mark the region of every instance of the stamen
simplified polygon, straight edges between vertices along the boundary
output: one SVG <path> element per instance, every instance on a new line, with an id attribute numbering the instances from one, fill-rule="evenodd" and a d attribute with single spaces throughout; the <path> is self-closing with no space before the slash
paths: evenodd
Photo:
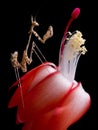
<path id="1" fill-rule="evenodd" d="M 86 40 L 82 38 L 82 34 L 81 32 L 77 30 L 78 31 L 75 31 L 69 39 L 64 46 L 63 55 L 62 54 L 62 59 L 59 64 L 60 70 L 65 77 L 69 79 L 67 80 L 73 81 L 75 76 L 75 73 L 78 61 L 81 54 L 85 54 L 87 50 L 84 45 Z"/>
<path id="2" fill-rule="evenodd" d="M 83 54 L 83 56 L 86 52 L 87 51 L 84 45 L 85 41 L 86 40 L 82 38 L 82 34 L 81 32 L 77 30 L 72 33 L 70 32 L 68 32 L 68 30 L 73 20 L 77 18 L 79 16 L 80 12 L 80 8 L 75 8 L 72 13 L 70 18 L 65 29 L 63 37 L 61 43 L 60 51 L 59 56 L 59 68 L 62 74 L 72 82 L 74 81 L 76 69 L 80 55 Z"/>
<path id="3" fill-rule="evenodd" d="M 83 46 L 85 42 L 85 39 L 82 38 L 82 33 L 80 31 L 76 31 L 76 33 L 72 35 L 70 39 L 69 40 L 68 42 L 67 40 L 66 46 L 69 46 L 69 54 L 67 59 L 70 60 L 71 60 L 71 57 L 72 59 L 75 54 L 76 53 L 81 52 L 81 53 L 85 54 L 86 50 L 87 49 Z M 82 47 L 81 48 L 81 46 L 82 46 Z M 82 51 L 83 51 L 84 52 L 82 52 Z"/>

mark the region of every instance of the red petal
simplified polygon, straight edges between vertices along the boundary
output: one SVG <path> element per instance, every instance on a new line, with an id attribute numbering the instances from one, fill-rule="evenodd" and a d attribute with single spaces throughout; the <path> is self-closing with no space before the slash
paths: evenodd
<path id="1" fill-rule="evenodd" d="M 64 78 L 62 74 L 58 72 L 55 72 L 53 73 L 48 76 L 38 84 L 37 85 L 37 86 L 32 89 L 24 98 L 24 105 L 25 103 L 24 110 L 21 103 L 18 108 L 18 114 L 17 112 L 19 119 L 20 121 L 20 119 L 25 121 L 26 120 L 31 120 L 32 117 L 37 116 L 41 113 L 44 113 L 56 107 L 57 105 L 64 97 L 70 90 L 72 85 L 71 84 L 71 83 Z M 20 114 L 20 117 L 19 116 Z"/>
<path id="2" fill-rule="evenodd" d="M 70 125 L 77 121 L 80 117 L 84 115 L 84 114 L 88 109 L 90 105 L 90 98 L 89 94 L 85 92 L 80 83 L 70 91 L 69 96 L 66 97 L 63 103 L 61 103 L 61 106 L 59 106 L 46 113 L 41 116 L 40 115 L 35 118 L 31 118 L 34 120 L 28 123 L 28 121 L 25 126 L 24 124 L 23 130 L 29 130 L 27 129 L 32 130 L 32 129 L 35 130 L 40 130 L 38 129 L 47 130 L 67 130 Z M 30 123 L 32 124 L 29 124 Z"/>
<path id="3" fill-rule="evenodd" d="M 25 123 L 22 129 L 23 130 L 40 130 L 38 129 L 45 130 L 63 130 L 61 126 L 59 129 L 59 125 L 61 122 L 57 122 L 58 124 L 54 124 L 55 115 L 56 116 L 57 116 L 61 114 L 62 113 L 63 115 L 63 110 L 64 112 L 63 108 L 58 108 L 54 109 L 44 114 L 40 115 L 39 116 L 34 118 L 30 121 Z M 58 117 L 57 119 L 60 121 Z"/>
<path id="4" fill-rule="evenodd" d="M 65 126 L 63 127 L 67 128 L 72 124 L 81 118 L 86 112 L 89 108 L 91 103 L 90 95 L 84 90 L 81 84 L 82 83 L 78 83 L 78 85 L 71 90 L 69 94 L 70 95 L 66 97 L 65 100 L 63 98 L 63 103 L 61 104 L 64 108 L 64 111 L 63 116 L 62 114 L 59 118 L 58 116 L 59 120 L 61 117 L 62 121 L 66 122 L 64 124 Z"/>
<path id="5" fill-rule="evenodd" d="M 23 98 L 25 94 L 37 84 L 47 76 L 55 71 L 57 71 L 57 70 L 56 66 L 52 63 L 44 63 L 28 72 L 20 79 L 21 81 L 22 94 Z M 16 106 L 20 101 L 21 103 L 21 100 L 20 87 L 18 87 L 11 99 L 9 103 L 8 107 L 12 107 Z M 15 82 L 11 87 L 11 88 L 19 83 L 17 82 Z"/>

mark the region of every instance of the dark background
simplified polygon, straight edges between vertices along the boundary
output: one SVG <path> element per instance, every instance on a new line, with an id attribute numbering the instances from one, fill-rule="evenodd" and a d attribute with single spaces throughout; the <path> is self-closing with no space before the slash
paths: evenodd
<path id="1" fill-rule="evenodd" d="M 97 79 L 98 75 L 97 64 L 97 36 L 98 38 L 96 31 L 97 33 L 97 8 L 95 8 L 96 4 L 94 0 L 93 1 L 77 0 L 60 0 L 56 1 L 50 0 L 35 0 L 37 1 L 32 0 L 32 1 L 29 0 L 24 2 L 18 1 L 6 2 L 1 4 L 2 9 L 1 10 L 1 31 L 0 54 L 0 130 L 21 130 L 21 125 L 17 126 L 15 123 L 15 116 L 16 110 L 14 109 L 10 109 L 10 111 L 7 107 L 9 99 L 10 95 L 9 97 L 8 89 L 12 83 L 16 80 L 15 77 L 14 71 L 11 65 L 10 60 L 11 53 L 15 51 L 16 49 L 19 53 L 20 58 L 22 56 L 22 52 L 24 49 L 26 45 L 28 38 L 28 32 L 30 28 L 30 18 L 32 14 L 36 19 L 39 22 L 40 26 L 37 31 L 38 31 L 40 35 L 46 31 L 49 25 L 52 25 L 54 29 L 54 36 L 45 43 L 47 44 L 43 45 L 39 44 L 39 46 L 42 52 L 48 61 L 52 62 L 58 65 L 58 60 L 59 50 L 61 39 L 63 35 L 64 29 L 70 17 L 70 15 L 74 8 L 79 7 L 80 7 L 81 11 L 81 12 L 78 18 L 74 21 L 73 22 L 69 29 L 71 31 L 80 30 L 83 34 L 83 36 L 86 40 L 86 47 L 88 51 L 85 55 L 80 58 L 77 69 L 76 78 L 77 81 L 81 81 L 85 90 L 90 94 L 92 100 L 90 109 L 89 110 L 81 119 L 67 129 L 70 130 L 88 130 L 86 129 L 95 130 L 97 123 Z M 30 69 L 41 63 L 36 59 L 38 58 L 34 58 L 34 62 L 33 63 L 28 69 Z"/>

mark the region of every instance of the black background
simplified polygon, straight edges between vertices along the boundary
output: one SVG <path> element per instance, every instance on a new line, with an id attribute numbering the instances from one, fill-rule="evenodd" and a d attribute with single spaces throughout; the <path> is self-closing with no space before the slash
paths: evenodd
<path id="1" fill-rule="evenodd" d="M 89 129 L 91 130 L 95 130 L 95 126 L 97 125 L 97 79 L 98 75 L 97 64 L 97 28 L 97 8 L 95 8 L 96 4 L 94 0 L 88 2 L 84 0 L 60 0 L 56 1 L 50 0 L 39 0 L 33 1 L 35 0 L 29 1 L 30 0 L 24 2 L 18 1 L 6 2 L 1 4 L 1 30 L 0 53 L 0 130 L 21 130 L 21 125 L 17 126 L 15 123 L 15 116 L 16 110 L 14 109 L 10 109 L 10 111 L 7 107 L 9 99 L 9 96 L 8 89 L 10 86 L 15 80 L 15 76 L 14 71 L 11 65 L 10 60 L 11 53 L 15 51 L 15 50 L 19 51 L 19 56 L 21 57 L 22 56 L 22 52 L 26 45 L 28 38 L 28 32 L 30 28 L 30 18 L 32 14 L 36 19 L 39 22 L 40 26 L 37 31 L 38 31 L 40 35 L 46 31 L 49 25 L 52 25 L 54 29 L 54 36 L 45 43 L 47 44 L 43 45 L 39 44 L 39 46 L 42 52 L 48 61 L 52 62 L 58 65 L 58 60 L 59 50 L 61 39 L 63 35 L 64 29 L 70 17 L 70 15 L 74 8 L 79 7 L 80 7 L 81 11 L 79 17 L 74 21 L 73 22 L 69 29 L 71 31 L 80 30 L 83 34 L 83 36 L 86 40 L 86 47 L 88 51 L 85 55 L 80 58 L 77 69 L 76 78 L 77 81 L 81 81 L 85 90 L 90 94 L 91 98 L 91 106 L 88 112 L 78 121 L 67 129 L 70 130 L 85 130 Z M 33 64 L 27 69 L 30 69 L 32 68 L 41 63 L 36 59 L 38 58 L 34 58 Z"/>

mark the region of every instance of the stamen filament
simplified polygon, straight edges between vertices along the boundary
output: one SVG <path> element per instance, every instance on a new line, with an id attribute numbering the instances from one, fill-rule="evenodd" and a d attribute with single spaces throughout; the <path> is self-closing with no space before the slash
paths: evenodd
<path id="1" fill-rule="evenodd" d="M 65 77 L 72 82 L 74 81 L 76 69 L 79 59 L 81 55 L 81 54 L 85 54 L 87 50 L 86 49 L 84 45 L 85 41 L 86 40 L 82 38 L 82 33 L 79 31 L 75 31 L 77 32 L 73 34 L 73 32 L 71 36 L 68 40 L 67 40 L 65 45 L 64 46 L 63 54 L 61 59 L 59 63 L 59 66 L 60 70 Z"/>

